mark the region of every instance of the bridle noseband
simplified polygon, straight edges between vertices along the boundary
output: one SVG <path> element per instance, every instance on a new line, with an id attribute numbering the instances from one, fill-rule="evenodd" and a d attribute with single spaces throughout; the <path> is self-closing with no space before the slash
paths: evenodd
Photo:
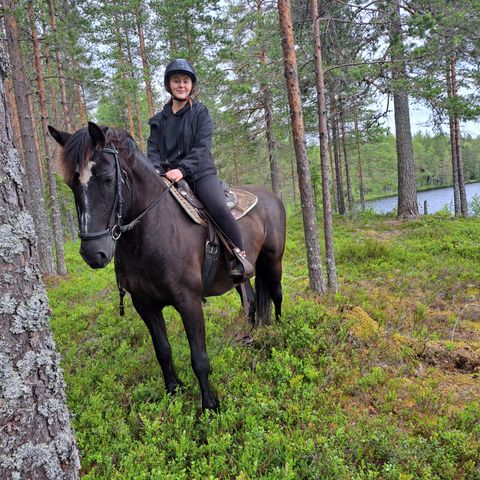
<path id="1" fill-rule="evenodd" d="M 115 212 L 115 220 L 114 224 L 101 231 L 90 233 L 80 231 L 78 235 L 81 240 L 95 240 L 107 236 L 111 236 L 114 241 L 117 241 L 125 231 L 131 230 L 161 199 L 173 186 L 173 183 L 166 188 L 155 201 L 133 220 L 126 225 L 122 225 L 123 204 L 124 200 L 121 190 L 121 184 L 127 182 L 123 177 L 118 155 L 118 152 L 114 146 L 110 147 L 103 147 L 96 152 L 107 153 L 114 155 L 116 180 L 115 198 L 109 219 Z M 78 212 L 78 204 L 77 206 L 77 214 Z"/>

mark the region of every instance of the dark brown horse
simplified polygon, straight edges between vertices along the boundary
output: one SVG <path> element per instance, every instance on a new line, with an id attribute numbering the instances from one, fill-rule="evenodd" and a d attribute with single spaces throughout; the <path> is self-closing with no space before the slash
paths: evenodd
<path id="1" fill-rule="evenodd" d="M 71 134 L 49 127 L 51 135 L 62 146 L 61 165 L 65 181 L 73 191 L 77 209 L 81 242 L 80 255 L 91 268 L 103 268 L 110 262 L 114 254 L 117 280 L 130 294 L 134 305 L 150 331 L 158 361 L 162 369 L 167 390 L 173 393 L 180 383 L 174 368 L 162 310 L 164 306 L 172 305 L 181 316 L 190 346 L 192 366 L 200 384 L 203 409 L 218 409 L 218 401 L 209 383 L 210 366 L 206 350 L 202 297 L 222 294 L 235 286 L 229 277 L 225 261 L 221 259 L 207 291 L 203 292 L 202 267 L 205 255 L 206 229 L 192 222 L 180 208 L 159 176 L 128 134 L 90 123 L 88 127 Z M 259 187 L 247 187 L 259 197 L 257 206 L 239 221 L 249 259 L 256 269 L 255 286 L 255 300 L 257 323 L 269 322 L 271 301 L 274 305 L 277 319 L 281 312 L 282 293 L 281 282 L 282 268 L 281 263 L 285 242 L 285 212 L 281 201 L 271 193 Z"/>

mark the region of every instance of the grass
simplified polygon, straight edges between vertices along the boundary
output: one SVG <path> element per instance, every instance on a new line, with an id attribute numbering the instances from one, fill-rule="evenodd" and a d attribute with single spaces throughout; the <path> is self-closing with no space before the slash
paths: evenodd
<path id="1" fill-rule="evenodd" d="M 220 413 L 201 415 L 199 387 L 191 369 L 188 346 L 178 314 L 168 308 L 165 315 L 177 369 L 186 387 L 173 397 L 167 395 L 147 330 L 126 296 L 126 315 L 120 318 L 112 266 L 94 272 L 83 264 L 77 252 L 78 245 L 67 245 L 68 279 L 50 282 L 49 293 L 54 334 L 63 359 L 69 405 L 82 457 L 82 474 L 85 479 L 473 479 L 480 479 L 480 386 L 478 358 L 480 350 L 480 309 L 475 315 L 479 295 L 480 259 L 478 244 L 480 226 L 476 221 L 427 216 L 410 223 L 368 213 L 349 219 L 335 218 L 335 241 L 340 292 L 318 299 L 310 295 L 299 211 L 290 213 L 284 268 L 284 314 L 279 322 L 255 331 L 253 347 L 242 347 L 236 341 L 247 329 L 236 293 L 208 300 L 206 307 L 208 349 L 213 369 L 211 379 L 221 402 Z"/>

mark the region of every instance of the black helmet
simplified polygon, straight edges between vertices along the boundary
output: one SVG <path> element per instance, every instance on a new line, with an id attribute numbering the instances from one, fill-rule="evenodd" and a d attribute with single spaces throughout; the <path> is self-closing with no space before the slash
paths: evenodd
<path id="1" fill-rule="evenodd" d="M 169 79 L 173 74 L 180 73 L 188 75 L 192 80 L 193 84 L 195 84 L 197 79 L 195 71 L 193 67 L 187 60 L 183 59 L 176 59 L 168 64 L 165 70 L 164 79 L 164 85 L 166 90 L 170 93 Z"/>

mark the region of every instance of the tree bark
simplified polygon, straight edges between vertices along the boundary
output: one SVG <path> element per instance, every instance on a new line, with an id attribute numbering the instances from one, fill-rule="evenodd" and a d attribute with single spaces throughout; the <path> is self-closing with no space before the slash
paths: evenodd
<path id="1" fill-rule="evenodd" d="M 458 181 L 458 166 L 457 153 L 455 141 L 455 125 L 454 114 L 449 110 L 449 124 L 450 142 L 451 150 L 452 170 L 452 174 L 454 197 L 454 213 L 456 217 L 461 216 L 461 206 L 460 193 Z M 447 63 L 446 81 L 447 85 L 447 94 L 449 98 L 453 97 L 452 89 L 451 68 L 451 59 L 449 59 Z"/>
<path id="2" fill-rule="evenodd" d="M 266 133 L 271 183 L 273 193 L 280 195 L 281 191 L 280 173 L 276 153 L 276 142 L 273 130 L 273 113 L 271 103 L 271 93 L 267 82 L 263 77 L 260 83 L 261 101 L 263 108 Z M 260 69 L 265 71 L 266 61 L 266 53 L 265 46 L 262 44 L 259 53 Z M 263 0 L 257 0 L 257 12 L 261 18 L 263 15 Z"/>
<path id="3" fill-rule="evenodd" d="M 33 0 L 29 0 L 27 9 L 30 22 L 34 53 L 34 63 L 36 75 L 37 89 L 37 94 L 39 98 L 39 102 L 41 115 L 41 122 L 44 139 L 45 156 L 47 164 L 47 173 L 50 195 L 50 202 L 52 210 L 53 226 L 53 232 L 56 255 L 56 270 L 59 275 L 64 276 L 67 274 L 63 244 L 63 239 L 64 235 L 59 204 L 57 196 L 57 190 L 56 181 L 54 173 L 54 161 L 50 151 L 48 140 L 49 135 L 48 130 L 48 112 L 46 104 L 45 85 L 41 60 L 40 49 L 33 7 Z"/>
<path id="4" fill-rule="evenodd" d="M 347 189 L 347 193 L 349 212 L 353 214 L 354 208 L 354 202 L 350 175 L 349 170 L 349 164 L 347 148 L 346 144 L 345 129 L 345 125 L 344 110 L 342 100 L 340 100 L 340 110 L 341 122 L 340 120 L 341 130 L 343 151 L 345 168 L 345 174 Z"/>
<path id="5" fill-rule="evenodd" d="M 355 111 L 355 118 L 354 122 L 356 145 L 357 152 L 358 170 L 360 202 L 362 212 L 365 211 L 365 191 L 363 173 L 362 161 L 360 148 L 360 144 L 359 131 L 358 124 L 357 111 Z"/>
<path id="6" fill-rule="evenodd" d="M 315 207 L 312 188 L 309 162 L 306 153 L 303 118 L 297 69 L 297 64 L 290 4 L 290 0 L 278 0 L 278 9 L 286 78 L 293 138 L 296 157 L 303 218 L 310 286 L 314 293 L 321 294 L 325 293 L 325 286 L 323 277 L 321 257 L 319 246 Z"/>
<path id="7" fill-rule="evenodd" d="M 133 102 L 138 132 L 138 138 L 141 150 L 144 150 L 145 144 L 144 144 L 142 123 L 138 99 L 138 93 L 136 90 L 133 95 L 132 91 Z M 124 18 L 124 29 L 126 46 L 129 65 L 128 66 L 129 76 L 132 81 L 132 85 L 135 80 L 134 72 L 133 71 L 134 67 L 132 57 L 131 45 L 130 42 L 128 29 Z"/>
<path id="8" fill-rule="evenodd" d="M 454 147 L 457 166 L 457 180 L 459 192 L 461 215 L 465 217 L 468 216 L 468 206 L 466 194 L 464 174 L 464 166 L 460 140 L 460 125 L 458 115 L 455 111 L 453 116 L 454 134 Z M 450 63 L 451 94 L 453 98 L 457 95 L 456 76 L 456 57 L 452 56 Z"/>
<path id="9" fill-rule="evenodd" d="M 135 139 L 135 132 L 131 104 L 128 92 L 125 92 L 126 86 L 128 82 L 127 79 L 125 62 L 119 24 L 118 15 L 114 12 L 114 17 L 116 37 L 120 64 L 122 83 L 123 81 L 123 86 L 122 90 L 125 97 L 127 108 L 127 116 L 129 131 L 133 139 Z"/>
<path id="10" fill-rule="evenodd" d="M 334 166 L 331 137 L 328 116 L 327 117 L 327 133 L 328 147 L 329 161 L 331 176 L 331 186 L 333 205 L 333 211 L 338 213 L 337 201 L 336 184 L 336 176 Z"/>
<path id="11" fill-rule="evenodd" d="M 33 216 L 38 237 L 38 248 L 40 267 L 41 272 L 45 274 L 54 274 L 53 252 L 49 232 L 49 227 L 45 204 L 44 191 L 37 147 L 35 142 L 34 127 L 28 99 L 30 94 L 28 88 L 23 57 L 20 49 L 18 29 L 13 13 L 12 0 L 4 0 L 3 5 L 4 20 L 10 61 L 13 66 L 12 75 L 18 116 L 26 170 L 29 187 L 28 189 L 27 204 Z"/>
<path id="12" fill-rule="evenodd" d="M 334 155 L 335 174 L 336 182 L 337 204 L 339 214 L 343 215 L 346 213 L 345 204 L 345 199 L 343 187 L 343 179 L 339 146 L 338 121 L 337 116 L 336 103 L 333 97 L 331 103 L 332 111 L 332 119 L 331 123 L 332 129 L 332 135 Z"/>
<path id="13" fill-rule="evenodd" d="M 0 49 L 0 179 L 0 279 L 0 478 L 49 480 L 56 479 L 78 479 L 80 464 L 65 399 L 63 378 L 58 355 L 49 327 L 49 312 L 47 295 L 37 266 L 36 237 L 32 218 L 26 209 L 21 179 L 22 175 L 17 153 L 11 142 L 9 120 L 7 114 L 3 78 L 6 73 L 6 57 Z"/>
<path id="14" fill-rule="evenodd" d="M 334 292 L 338 290 L 333 238 L 333 229 L 328 158 L 328 141 L 327 118 L 322 56 L 320 30 L 318 15 L 318 0 L 311 0 L 310 7 L 313 26 L 313 38 L 316 81 L 318 113 L 319 123 L 318 122 L 322 185 L 323 216 L 324 222 L 324 236 L 326 252 L 327 286 Z"/>
<path id="15" fill-rule="evenodd" d="M 50 22 L 52 30 L 54 42 L 55 52 L 61 95 L 61 103 L 65 121 L 65 127 L 68 132 L 72 132 L 72 126 L 67 99 L 65 79 L 65 72 L 63 66 L 60 50 L 60 46 L 57 33 L 57 28 L 55 12 L 55 0 L 48 0 L 49 11 L 50 15 Z"/>
<path id="16" fill-rule="evenodd" d="M 398 180 L 398 216 L 407 218 L 418 216 L 418 208 L 416 187 L 415 166 L 413 155 L 413 150 L 411 128 L 409 109 L 409 98 L 403 87 L 398 85 L 407 80 L 406 67 L 403 58 L 403 37 L 401 25 L 399 0 L 395 0 L 392 18 L 390 36 L 390 47 L 392 51 L 392 80 L 397 83 L 393 94 L 396 137 Z"/>
<path id="17" fill-rule="evenodd" d="M 149 116 L 152 117 L 154 114 L 153 96 L 152 92 L 150 68 L 146 51 L 145 46 L 142 23 L 141 20 L 141 13 L 139 7 L 135 11 L 136 23 L 139 41 L 140 56 L 142 60 L 143 74 L 146 92 L 146 94 L 149 112 Z"/>

